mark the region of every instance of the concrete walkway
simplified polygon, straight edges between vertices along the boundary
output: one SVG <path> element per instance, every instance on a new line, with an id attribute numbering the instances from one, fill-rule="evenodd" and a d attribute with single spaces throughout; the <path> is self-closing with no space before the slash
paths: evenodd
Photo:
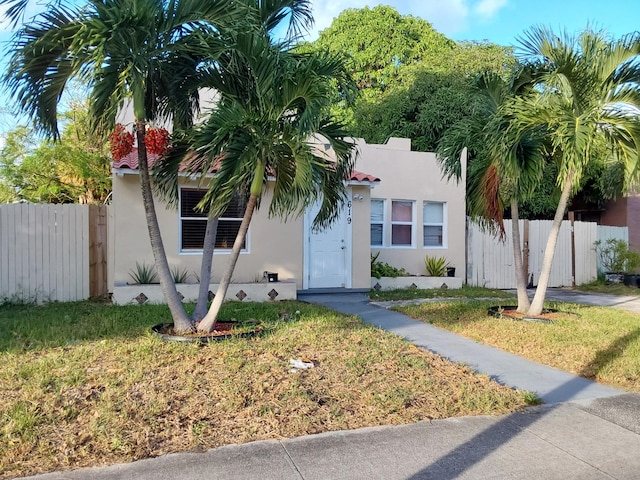
<path id="1" fill-rule="evenodd" d="M 603 398 L 619 395 L 621 391 L 591 381 L 554 368 L 545 366 L 495 348 L 481 344 L 423 322 L 417 321 L 397 312 L 391 311 L 369 303 L 367 294 L 332 294 L 300 295 L 299 300 L 321 304 L 341 312 L 358 316 L 368 323 L 393 333 L 416 345 L 438 354 L 452 361 L 466 364 L 474 370 L 488 375 L 498 382 L 511 387 L 536 393 L 546 404 Z"/>
<path id="2" fill-rule="evenodd" d="M 268 441 L 223 447 L 199 454 L 174 454 L 129 464 L 48 474 L 30 478 L 53 480 L 76 479 L 124 480 L 203 479 L 346 479 L 438 479 L 636 479 L 640 478 L 640 395 L 630 394 L 577 377 L 468 340 L 397 313 L 369 304 L 367 296 L 360 294 L 324 294 L 311 296 L 301 295 L 301 300 L 322 304 L 345 313 L 359 315 L 364 321 L 395 333 L 418 345 L 457 362 L 463 362 L 507 385 L 536 392 L 547 404 L 508 415 L 455 418 L 393 427 L 380 427 L 328 433 L 278 441 Z"/>
<path id="3" fill-rule="evenodd" d="M 560 288 L 552 288 L 547 291 L 546 299 L 573 303 L 612 307 L 636 312 L 640 312 L 640 296 L 621 296 L 593 293 L 582 292 L 575 290 Z"/>

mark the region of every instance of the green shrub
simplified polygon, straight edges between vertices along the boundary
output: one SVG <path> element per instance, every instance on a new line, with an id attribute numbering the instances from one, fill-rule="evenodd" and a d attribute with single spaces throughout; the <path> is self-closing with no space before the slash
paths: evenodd
<path id="1" fill-rule="evenodd" d="M 135 270 L 130 270 L 129 274 L 133 280 L 137 284 L 150 284 L 157 283 L 157 276 L 154 265 L 146 265 L 144 262 L 140 265 L 137 261 Z"/>
<path id="2" fill-rule="evenodd" d="M 397 268 L 392 266 L 385 262 L 381 262 L 377 260 L 381 252 L 379 252 L 371 256 L 371 276 L 379 279 L 382 277 L 392 277 L 409 276 L 408 272 L 402 268 Z"/>
<path id="3" fill-rule="evenodd" d="M 603 243 L 599 240 L 594 243 L 595 249 L 600 258 L 601 265 L 606 273 L 630 273 L 636 271 L 640 265 L 640 253 L 629 250 L 627 242 L 619 239 L 608 239 Z"/>
<path id="4" fill-rule="evenodd" d="M 185 268 L 181 268 L 177 266 L 171 268 L 171 273 L 175 283 L 186 283 L 187 280 L 189 276 L 189 271 Z"/>

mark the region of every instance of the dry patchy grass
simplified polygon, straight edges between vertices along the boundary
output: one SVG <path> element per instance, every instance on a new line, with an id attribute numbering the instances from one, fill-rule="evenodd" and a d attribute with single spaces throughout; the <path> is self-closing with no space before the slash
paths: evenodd
<path id="1" fill-rule="evenodd" d="M 581 306 L 561 303 L 550 303 L 548 307 L 557 308 L 562 312 L 552 324 L 529 322 L 487 316 L 487 309 L 495 302 L 433 303 L 396 308 L 400 311 L 414 318 L 422 320 L 480 342 L 508 351 L 517 355 L 613 386 L 640 393 L 640 314 L 606 307 Z"/>
<path id="2" fill-rule="evenodd" d="M 0 344 L 0 478 L 49 471 L 129 461 L 173 452 L 201 450 L 227 444 L 386 424 L 397 424 L 452 416 L 506 413 L 525 406 L 527 395 L 502 386 L 411 345 L 394 336 L 368 326 L 357 320 L 322 308 L 294 302 L 260 305 L 226 304 L 226 318 L 248 316 L 262 320 L 268 326 L 261 337 L 220 342 L 200 347 L 188 344 L 164 343 L 147 333 L 150 325 L 161 322 L 167 313 L 164 307 L 147 306 L 127 308 L 82 303 L 41 307 L 0 307 L 0 332 L 13 338 Z M 291 373 L 288 362 L 291 358 L 312 360 L 316 368 Z M 282 308 L 289 312 L 302 311 L 299 320 L 279 320 Z M 39 337 L 39 324 L 49 335 Z"/>

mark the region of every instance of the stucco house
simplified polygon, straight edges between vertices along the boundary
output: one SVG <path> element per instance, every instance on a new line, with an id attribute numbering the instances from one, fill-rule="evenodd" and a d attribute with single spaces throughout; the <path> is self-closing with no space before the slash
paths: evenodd
<path id="1" fill-rule="evenodd" d="M 369 289 L 371 285 L 370 260 L 372 252 L 380 252 L 379 260 L 424 276 L 424 259 L 426 254 L 446 257 L 457 270 L 457 277 L 465 277 L 465 185 L 443 181 L 434 154 L 411 151 L 410 139 L 391 138 L 385 145 L 368 144 L 362 140 L 356 140 L 358 152 L 356 167 L 348 182 L 348 200 L 338 220 L 327 230 L 313 231 L 310 226 L 315 213 L 313 207 L 301 217 L 284 222 L 278 218 L 267 218 L 271 192 L 267 190 L 260 209 L 254 214 L 245 245 L 236 267 L 233 282 L 244 287 L 230 289 L 229 296 L 253 298 L 276 293 L 278 299 L 295 297 L 296 290 L 325 289 Z M 112 262 L 111 275 L 114 299 L 118 303 L 128 303 L 140 287 L 127 287 L 137 263 L 153 264 L 140 190 L 136 151 L 113 164 L 112 230 Z M 193 209 L 203 194 L 200 181 L 184 175 L 180 181 L 180 196 L 177 209 L 168 208 L 156 199 L 156 208 L 169 265 L 192 272 L 190 280 L 195 284 L 200 265 L 205 218 Z M 213 264 L 212 282 L 218 282 L 226 265 L 227 256 L 242 214 L 241 206 L 234 203 L 220 219 Z M 278 274 L 278 284 L 266 285 L 265 272 Z M 261 292 L 253 293 L 245 288 L 247 284 L 266 287 Z M 331 155 L 330 145 L 320 143 L 316 146 Z"/>

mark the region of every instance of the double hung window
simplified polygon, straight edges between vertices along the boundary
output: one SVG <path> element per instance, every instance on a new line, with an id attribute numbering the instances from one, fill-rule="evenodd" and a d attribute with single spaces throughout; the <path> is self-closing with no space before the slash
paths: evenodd
<path id="1" fill-rule="evenodd" d="M 203 249 L 207 218 L 206 212 L 200 212 L 197 206 L 204 196 L 207 190 L 189 188 L 181 188 L 180 193 L 180 207 L 181 251 L 198 251 Z M 219 218 L 215 245 L 215 249 L 231 249 L 238 233 L 244 212 L 245 204 L 244 200 L 236 195 L 232 200 L 223 214 Z M 246 241 L 242 248 L 246 248 Z"/>
<path id="2" fill-rule="evenodd" d="M 446 239 L 445 238 L 445 219 L 446 203 L 434 202 L 425 201 L 423 204 L 423 247 L 444 247 Z"/>
<path id="3" fill-rule="evenodd" d="M 414 201 L 408 201 L 392 200 L 391 219 L 391 246 L 413 246 L 413 225 L 414 205 Z"/>
<path id="4" fill-rule="evenodd" d="M 381 199 L 371 199 L 370 230 L 370 245 L 376 247 L 380 247 L 384 246 L 384 236 L 385 230 L 384 226 L 385 216 L 385 200 Z"/>

